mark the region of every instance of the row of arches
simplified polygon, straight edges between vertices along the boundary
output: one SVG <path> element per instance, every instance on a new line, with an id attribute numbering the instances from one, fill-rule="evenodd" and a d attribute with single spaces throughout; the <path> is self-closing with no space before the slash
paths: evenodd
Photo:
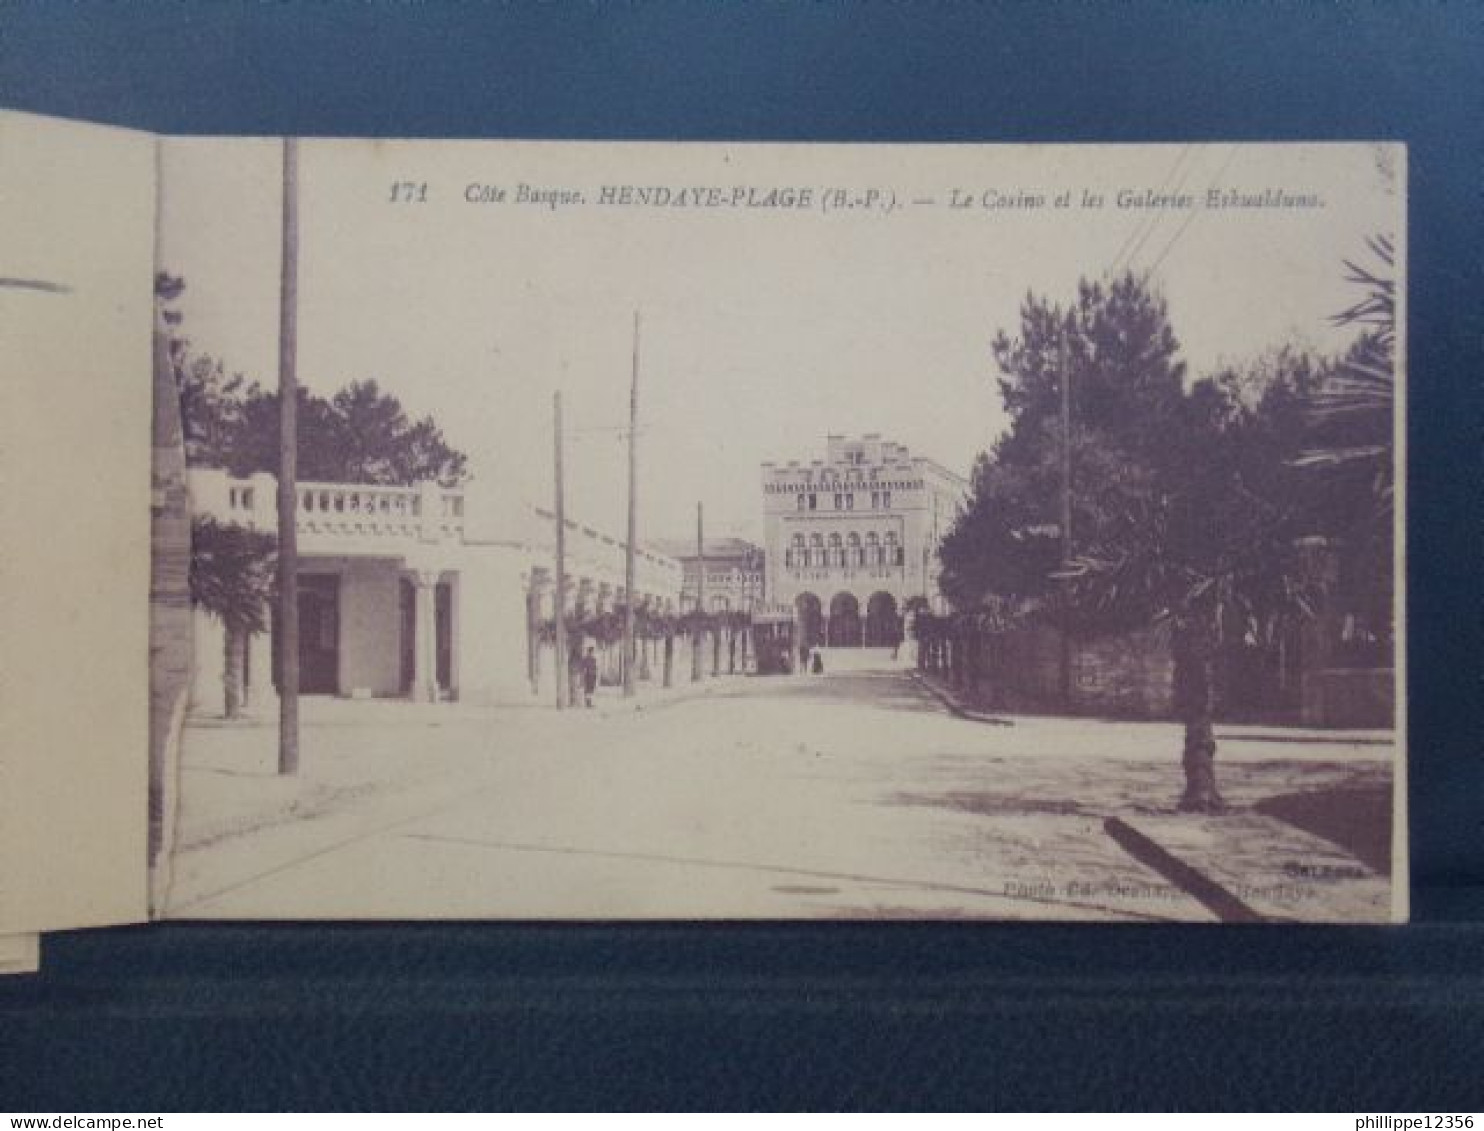
<path id="1" fill-rule="evenodd" d="M 566 599 L 563 603 L 566 611 L 579 617 L 615 612 L 623 608 L 625 590 L 621 584 L 598 581 L 579 574 L 569 574 L 566 579 Z M 526 597 L 536 619 L 549 619 L 553 616 L 555 587 L 552 572 L 544 567 L 533 568 L 527 578 Z M 639 591 L 636 608 L 670 616 L 676 612 L 676 599 Z"/>
<path id="2" fill-rule="evenodd" d="M 832 533 L 827 536 L 817 533 L 807 536 L 796 532 L 785 552 L 785 565 L 791 567 L 854 567 L 903 565 L 904 553 L 895 531 L 888 531 L 882 536 L 871 530 L 863 536 L 855 532 L 844 534 Z"/>
<path id="3" fill-rule="evenodd" d="M 879 590 L 868 598 L 864 617 L 861 611 L 859 600 L 849 592 L 838 592 L 830 601 L 827 617 L 821 599 L 811 592 L 802 593 L 794 600 L 800 646 L 807 649 L 822 645 L 832 647 L 896 647 L 902 640 L 902 622 L 895 598 L 889 593 Z"/>

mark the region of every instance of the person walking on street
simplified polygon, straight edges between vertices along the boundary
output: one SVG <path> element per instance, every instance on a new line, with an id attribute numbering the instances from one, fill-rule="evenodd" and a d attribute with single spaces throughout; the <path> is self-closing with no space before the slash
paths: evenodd
<path id="1" fill-rule="evenodd" d="M 584 662 L 580 641 L 573 644 L 569 650 L 567 668 L 568 694 L 568 702 L 574 706 L 577 702 L 583 680 Z"/>
<path id="2" fill-rule="evenodd" d="M 589 645 L 585 654 L 582 659 L 582 681 L 584 693 L 585 705 L 589 708 L 593 708 L 593 697 L 598 681 L 598 663 L 593 647 Z"/>

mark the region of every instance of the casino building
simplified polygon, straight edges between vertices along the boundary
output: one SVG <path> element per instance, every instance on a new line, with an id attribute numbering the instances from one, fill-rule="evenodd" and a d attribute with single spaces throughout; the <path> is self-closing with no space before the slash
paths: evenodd
<path id="1" fill-rule="evenodd" d="M 852 439 L 842 435 L 828 435 L 824 460 L 765 462 L 761 470 L 765 532 L 766 588 L 770 601 L 793 605 L 798 615 L 800 643 L 839 647 L 896 645 L 902 638 L 904 605 L 916 596 L 940 611 L 945 605 L 938 588 L 938 545 L 956 518 L 968 494 L 969 483 L 928 457 L 912 455 L 906 447 L 873 433 Z"/>

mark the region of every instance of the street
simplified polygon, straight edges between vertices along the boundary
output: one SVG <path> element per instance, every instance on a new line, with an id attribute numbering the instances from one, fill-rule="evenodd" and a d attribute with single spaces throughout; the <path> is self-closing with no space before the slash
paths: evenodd
<path id="1" fill-rule="evenodd" d="M 182 809 L 167 913 L 173 917 L 619 919 L 831 918 L 1213 920 L 1221 911 L 1111 838 L 1104 823 L 1116 816 L 1207 856 L 1203 870 L 1269 918 L 1385 918 L 1388 879 L 1361 848 L 1314 835 L 1262 811 L 1271 797 L 1380 796 L 1389 789 L 1390 747 L 1330 741 L 1312 744 L 1263 735 L 1227 738 L 1220 754 L 1231 816 L 1201 819 L 1172 813 L 1181 783 L 1177 726 L 1039 717 L 996 726 L 956 717 L 909 671 L 866 665 L 821 676 L 737 677 L 703 683 L 645 708 L 557 713 L 543 707 L 470 710 L 329 702 L 304 727 L 302 780 L 276 778 L 271 771 L 272 727 L 199 726 L 187 730 Z"/>

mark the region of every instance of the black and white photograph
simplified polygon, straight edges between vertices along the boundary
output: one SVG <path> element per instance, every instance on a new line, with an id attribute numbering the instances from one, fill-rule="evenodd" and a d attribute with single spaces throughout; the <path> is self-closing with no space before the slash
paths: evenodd
<path id="1" fill-rule="evenodd" d="M 1397 921 L 1407 918 L 1402 580 L 1406 149 L 1394 144 L 924 145 L 394 141 L 165 138 L 158 143 L 149 864 L 153 915 L 167 919 L 994 920 L 1252 923 Z"/>

